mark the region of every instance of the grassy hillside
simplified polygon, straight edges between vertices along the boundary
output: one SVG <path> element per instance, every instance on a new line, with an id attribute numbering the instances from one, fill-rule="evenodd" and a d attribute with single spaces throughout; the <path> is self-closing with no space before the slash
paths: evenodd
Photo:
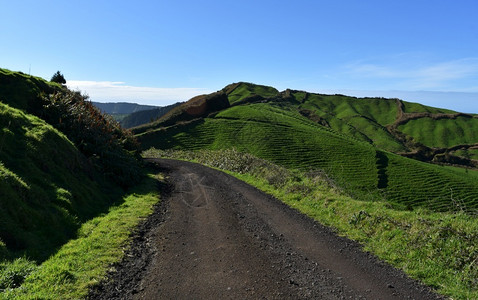
<path id="1" fill-rule="evenodd" d="M 452 119 L 440 119 L 436 120 L 431 118 L 426 117 L 409 121 L 405 124 L 399 126 L 400 131 L 410 136 L 414 137 L 416 141 L 430 147 L 450 148 L 457 145 L 468 144 L 474 144 L 478 143 L 478 118 L 466 117 L 465 116 Z"/>
<path id="2" fill-rule="evenodd" d="M 112 205 L 121 203 L 126 189 L 144 178 L 138 159 L 137 143 L 130 133 L 125 131 L 115 122 L 98 111 L 87 98 L 60 85 L 48 82 L 40 78 L 0 69 L 0 277 L 0 292 L 19 287 L 27 276 L 38 268 L 39 264 L 57 252 L 59 248 L 71 239 L 77 237 L 78 229 L 87 221 L 107 212 Z"/>
<path id="3" fill-rule="evenodd" d="M 397 106 L 396 101 L 392 99 L 374 98 L 364 98 L 360 99 L 341 95 L 328 95 L 310 94 L 302 92 L 297 92 L 293 94 L 295 98 L 301 101 L 300 109 L 309 111 L 324 121 L 325 125 L 335 130 L 373 144 L 380 148 L 390 151 L 405 151 L 406 147 L 387 130 L 386 126 L 394 123 L 397 113 Z"/>
<path id="4" fill-rule="evenodd" d="M 229 85 L 222 90 L 228 94 L 229 101 L 231 105 L 235 105 L 240 104 L 243 100 L 247 99 L 260 97 L 265 98 L 276 97 L 280 93 L 274 88 L 270 87 L 261 85 L 257 85 L 249 83 L 245 83 L 241 83 L 233 84 Z"/>
<path id="5" fill-rule="evenodd" d="M 0 125 L 2 129 L 0 136 L 0 192 L 1 196 L 0 209 L 0 260 L 26 255 L 26 256 L 41 262 L 54 252 L 56 248 L 75 235 L 79 225 L 86 220 L 106 210 L 113 200 L 121 194 L 122 190 L 103 180 L 101 176 L 66 136 L 42 120 L 0 102 Z M 108 194 L 104 193 L 104 188 L 108 188 Z"/>
<path id="6" fill-rule="evenodd" d="M 399 208 L 426 207 L 435 210 L 478 210 L 478 181 L 467 172 L 457 172 L 445 167 L 421 162 L 392 153 L 412 151 L 418 144 L 405 134 L 393 130 L 401 117 L 412 117 L 403 124 L 408 124 L 416 115 L 411 116 L 403 110 L 404 102 L 394 99 L 365 98 L 361 99 L 337 95 L 321 95 L 289 90 L 279 94 L 272 88 L 239 83 L 227 87 L 222 91 L 227 93 L 232 106 L 207 117 L 193 119 L 181 123 L 151 124 L 144 129 L 135 131 L 144 148 L 197 150 L 202 149 L 227 149 L 233 147 L 291 168 L 320 169 L 325 171 L 350 194 L 362 199 L 379 199 L 384 197 Z M 405 107 L 409 110 L 416 107 L 423 112 L 444 114 L 450 112 L 407 103 Z M 460 127 L 468 133 L 455 138 L 461 142 L 467 142 L 466 137 L 473 136 L 472 125 Z"/>
<path id="7" fill-rule="evenodd" d="M 51 94 L 61 90 L 62 88 L 59 84 L 45 81 L 41 78 L 24 74 L 20 72 L 15 72 L 5 69 L 0 68 L 0 101 L 13 107 L 33 113 L 37 109 L 40 107 L 41 97 L 43 95 Z"/>

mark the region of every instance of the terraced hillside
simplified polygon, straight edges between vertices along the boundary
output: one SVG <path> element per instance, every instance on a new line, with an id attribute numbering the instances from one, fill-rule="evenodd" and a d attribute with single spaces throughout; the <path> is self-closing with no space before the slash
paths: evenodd
<path id="1" fill-rule="evenodd" d="M 153 124 L 143 126 L 135 131 L 142 144 L 143 149 L 154 147 L 161 149 L 223 149 L 233 147 L 291 168 L 314 169 L 323 169 L 351 194 L 363 199 L 377 199 L 384 197 L 399 207 L 408 208 L 423 206 L 437 210 L 462 209 L 472 210 L 478 208 L 478 182 L 469 174 L 477 171 L 470 169 L 469 173 L 404 157 L 391 152 L 412 156 L 422 156 L 424 160 L 436 160 L 440 156 L 445 163 L 454 157 L 441 148 L 423 145 L 416 141 L 425 133 L 403 133 L 400 126 L 408 125 L 413 120 L 419 120 L 418 115 L 408 112 L 410 108 L 416 108 L 424 119 L 439 114 L 455 117 L 452 112 L 430 108 L 393 99 L 369 98 L 360 99 L 338 95 L 324 95 L 288 90 L 281 93 L 272 88 L 243 83 L 228 86 L 219 92 L 228 96 L 230 107 L 209 108 L 205 114 L 172 122 L 166 117 Z M 464 143 L 466 148 L 475 142 L 473 133 L 454 138 L 456 143 Z M 461 127 L 465 132 L 477 127 L 472 124 Z M 471 159 L 464 158 L 462 162 L 473 164 Z M 473 115 L 465 120 L 476 120 Z"/>

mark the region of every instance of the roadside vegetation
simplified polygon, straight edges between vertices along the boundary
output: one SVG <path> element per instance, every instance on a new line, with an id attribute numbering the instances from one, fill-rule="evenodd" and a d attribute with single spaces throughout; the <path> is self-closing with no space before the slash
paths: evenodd
<path id="1" fill-rule="evenodd" d="M 245 153 L 234 150 L 165 151 L 154 149 L 143 152 L 143 157 L 156 157 L 180 159 L 193 161 L 226 171 L 244 181 L 270 194 L 323 224 L 334 228 L 339 234 L 360 242 L 366 251 L 370 251 L 382 259 L 403 270 L 411 277 L 417 279 L 434 288 L 437 292 L 455 299 L 478 299 L 478 225 L 477 214 L 472 212 L 465 213 L 460 211 L 436 212 L 420 208 L 412 210 L 401 210 L 393 208 L 387 201 L 362 201 L 351 198 L 327 173 L 320 169 L 314 168 L 307 170 L 291 170 Z"/>

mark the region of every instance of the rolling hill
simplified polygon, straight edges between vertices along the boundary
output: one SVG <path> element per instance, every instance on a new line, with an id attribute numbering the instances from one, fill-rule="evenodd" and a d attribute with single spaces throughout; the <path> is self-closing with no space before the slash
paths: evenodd
<path id="1" fill-rule="evenodd" d="M 158 121 L 133 129 L 143 148 L 199 150 L 235 148 L 275 162 L 290 168 L 321 169 L 325 171 L 350 194 L 361 199 L 385 199 L 397 207 L 404 208 L 425 207 L 435 210 L 474 210 L 478 208 L 478 186 L 475 155 L 478 141 L 474 128 L 478 128 L 478 119 L 476 115 L 461 114 L 394 99 L 349 97 L 342 95 L 324 95 L 291 90 L 280 92 L 274 88 L 246 83 L 235 83 L 214 94 L 196 97 L 176 108 Z"/>

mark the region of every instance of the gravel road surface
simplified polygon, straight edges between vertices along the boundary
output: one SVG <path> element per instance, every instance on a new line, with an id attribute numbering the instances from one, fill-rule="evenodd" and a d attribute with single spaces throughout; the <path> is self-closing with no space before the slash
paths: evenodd
<path id="1" fill-rule="evenodd" d="M 362 251 L 360 245 L 350 240 L 338 236 L 331 230 L 290 208 L 276 199 L 237 179 L 224 173 L 194 163 L 161 159 L 148 159 L 168 176 L 168 185 L 161 187 L 162 199 L 155 212 L 135 233 L 132 248 L 121 263 L 115 266 L 116 271 L 111 273 L 107 281 L 90 292 L 89 299 L 444 299 L 426 287 L 368 253 Z"/>

